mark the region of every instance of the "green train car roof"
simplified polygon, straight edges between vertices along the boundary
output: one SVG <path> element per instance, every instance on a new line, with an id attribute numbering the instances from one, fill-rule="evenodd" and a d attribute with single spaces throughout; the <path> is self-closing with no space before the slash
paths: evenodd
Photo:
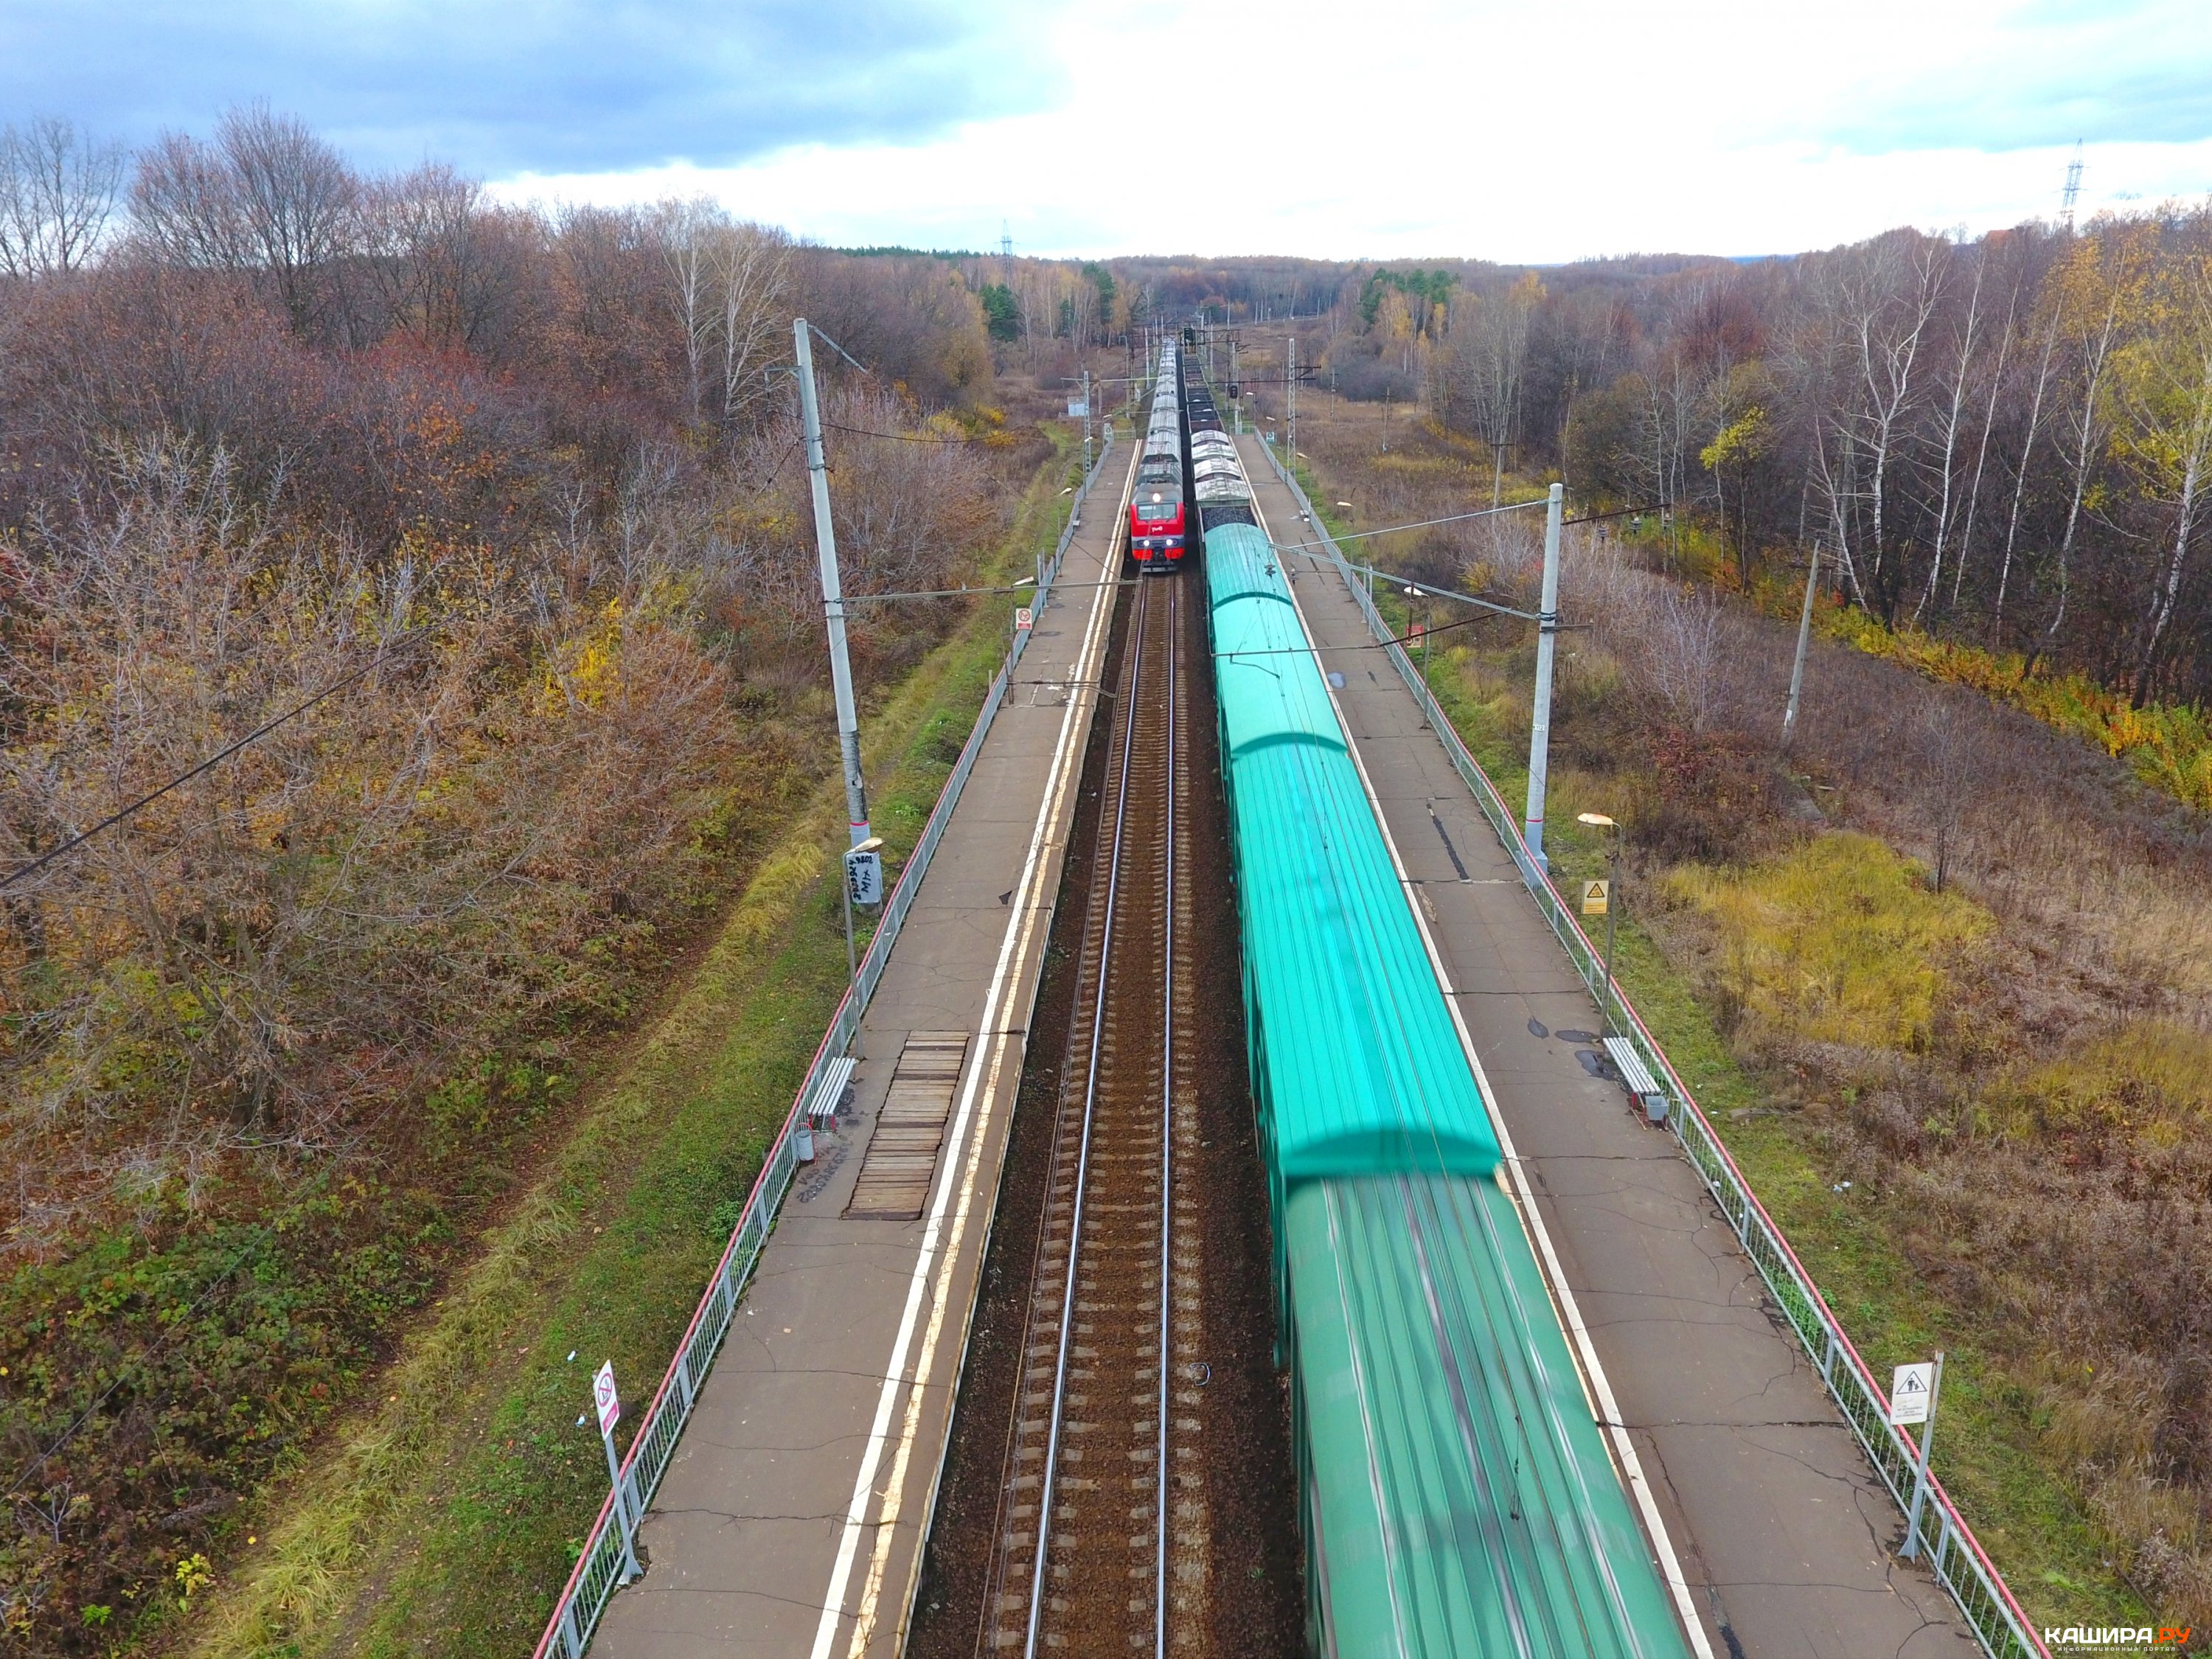
<path id="1" fill-rule="evenodd" d="M 1686 1659 L 1674 1613 L 1603 1443 L 1512 1203 L 1491 1181 L 1398 1175 L 1308 1183 L 1291 1194 L 1284 1218 L 1298 1356 L 1297 1406 L 1306 1468 L 1310 1557 L 1318 1581 L 1322 1651 L 1340 1656 L 1511 1656 L 1528 1659 Z"/>
<path id="2" fill-rule="evenodd" d="M 1206 559 L 1224 767 L 1227 770 L 1255 1080 L 1272 1176 L 1277 1188 L 1316 1176 L 1401 1170 L 1486 1174 L 1500 1159 L 1495 1134 L 1268 538 L 1253 526 L 1227 525 L 1207 532 Z"/>

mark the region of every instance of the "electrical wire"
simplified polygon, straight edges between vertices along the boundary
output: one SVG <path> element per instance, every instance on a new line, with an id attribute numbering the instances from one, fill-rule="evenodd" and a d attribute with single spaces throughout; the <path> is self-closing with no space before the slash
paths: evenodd
<path id="1" fill-rule="evenodd" d="M 381 649 L 374 659 L 321 689 L 310 697 L 223 747 L 190 769 L 33 860 L 0 877 L 0 893 L 8 890 L 158 800 L 341 691 L 387 665 L 394 653 Z M 406 643 L 422 637 L 428 630 L 419 627 L 395 637 L 395 642 Z"/>
<path id="2" fill-rule="evenodd" d="M 824 428 L 853 434 L 906 442 L 960 445 L 975 442 L 977 439 L 965 434 L 958 437 L 935 437 L 927 435 L 892 433 L 847 426 L 824 420 L 821 423 Z"/>
<path id="3" fill-rule="evenodd" d="M 1325 535 L 1322 540 L 1277 544 L 1279 550 L 1313 550 L 1346 541 L 1369 538 L 1519 511 L 1547 505 L 1545 497 L 1430 520 L 1333 536 Z M 1657 503 L 1562 520 L 1563 526 L 1586 524 L 1649 512 L 1667 510 L 1671 504 Z"/>
<path id="4" fill-rule="evenodd" d="M 1409 635 L 1370 643 L 1328 647 L 1331 652 L 1350 653 L 1356 651 L 1387 650 L 1390 647 L 1417 643 L 1427 635 L 1478 624 L 1491 619 L 1486 615 L 1430 627 L 1421 635 Z M 1316 646 L 1255 651 L 1235 651 L 1213 653 L 1218 659 L 1232 659 L 1276 655 L 1317 655 L 1322 647 Z M 1587 624 L 1559 623 L 1556 631 L 1577 631 Z"/>
<path id="5" fill-rule="evenodd" d="M 1333 542 L 1368 538 L 1518 511 L 1547 505 L 1545 498 L 1510 504 L 1431 520 L 1331 537 L 1324 531 L 1324 540 L 1275 544 L 1279 550 L 1310 550 L 1325 548 Z"/>

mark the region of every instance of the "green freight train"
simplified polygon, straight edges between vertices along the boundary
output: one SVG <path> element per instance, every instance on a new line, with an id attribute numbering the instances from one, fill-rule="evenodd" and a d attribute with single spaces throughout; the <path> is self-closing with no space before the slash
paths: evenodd
<path id="1" fill-rule="evenodd" d="M 1314 1650 L 1341 1659 L 1607 1656 L 1685 1659 L 1685 1638 L 1595 1417 L 1518 1210 L 1498 1181 L 1499 1141 L 1280 566 L 1251 511 L 1207 507 L 1202 546 L 1240 909 L 1250 1062 L 1272 1189 L 1284 1345 L 1291 1367 Z"/>

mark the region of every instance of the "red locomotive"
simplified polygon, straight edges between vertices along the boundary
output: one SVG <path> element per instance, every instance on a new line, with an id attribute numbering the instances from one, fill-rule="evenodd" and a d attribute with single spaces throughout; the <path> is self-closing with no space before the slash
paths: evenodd
<path id="1" fill-rule="evenodd" d="M 1168 570 L 1181 563 L 1190 544 L 1186 512 L 1185 445 L 1181 409 L 1179 367 L 1176 348 L 1171 343 L 1162 349 L 1155 398 L 1129 509 L 1128 543 L 1130 556 L 1143 568 Z"/>

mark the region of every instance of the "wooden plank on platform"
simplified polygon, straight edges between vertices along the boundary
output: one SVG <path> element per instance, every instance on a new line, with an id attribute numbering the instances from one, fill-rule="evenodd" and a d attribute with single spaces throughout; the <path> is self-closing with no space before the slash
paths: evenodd
<path id="1" fill-rule="evenodd" d="M 967 1032 L 911 1032 L 903 1045 L 845 1216 L 860 1218 L 915 1219 L 921 1215 L 942 1148 L 943 1135 L 970 1041 Z"/>

